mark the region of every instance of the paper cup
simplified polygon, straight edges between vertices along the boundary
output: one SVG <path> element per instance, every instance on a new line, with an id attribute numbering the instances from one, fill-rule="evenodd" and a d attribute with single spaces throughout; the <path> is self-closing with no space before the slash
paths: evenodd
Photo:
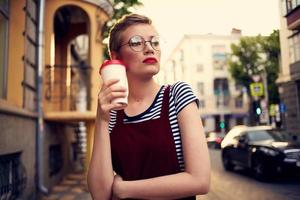
<path id="1" fill-rule="evenodd" d="M 126 66 L 119 60 L 107 60 L 101 65 L 100 70 L 100 74 L 104 82 L 112 79 L 119 79 L 119 81 L 115 84 L 118 85 L 119 85 L 127 89 L 126 96 L 123 98 L 117 98 L 113 99 L 112 103 L 119 103 L 124 105 L 121 109 L 122 109 L 127 106 L 128 102 L 128 84 L 126 72 Z"/>

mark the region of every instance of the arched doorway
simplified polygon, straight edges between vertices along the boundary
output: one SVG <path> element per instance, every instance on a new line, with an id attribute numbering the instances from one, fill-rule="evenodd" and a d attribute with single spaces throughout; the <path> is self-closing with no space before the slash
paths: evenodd
<path id="1" fill-rule="evenodd" d="M 53 34 L 51 38 L 50 65 L 46 65 L 46 98 L 52 105 L 52 109 L 58 111 L 86 111 L 90 109 L 89 101 L 90 103 L 90 71 L 91 71 L 89 55 L 89 40 L 90 24 L 88 16 L 82 8 L 72 5 L 63 6 L 56 10 L 53 23 Z"/>
<path id="2" fill-rule="evenodd" d="M 53 28 L 53 36 L 51 37 L 50 66 L 47 66 L 50 83 L 50 95 L 48 99 L 52 105 L 52 109 L 56 111 L 72 111 L 85 112 L 90 110 L 90 100 L 91 96 L 90 92 L 91 78 L 91 73 L 89 45 L 90 31 L 90 22 L 87 13 L 80 7 L 72 5 L 67 5 L 57 9 L 54 15 Z M 84 168 L 84 164 L 86 152 L 86 126 L 85 122 L 79 121 L 68 121 L 68 127 L 72 126 L 75 140 L 71 142 L 71 147 L 70 158 L 75 165 L 72 167 L 76 170 L 81 170 Z"/>

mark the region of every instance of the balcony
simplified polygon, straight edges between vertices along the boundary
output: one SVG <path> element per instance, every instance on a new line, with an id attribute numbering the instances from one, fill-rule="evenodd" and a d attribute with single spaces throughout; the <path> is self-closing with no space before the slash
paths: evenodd
<path id="1" fill-rule="evenodd" d="M 91 104 L 91 80 L 90 82 L 91 67 L 84 65 L 48 65 L 45 67 L 44 80 L 44 115 L 46 120 L 53 121 L 82 121 L 93 120 L 95 117 L 95 113 L 92 112 L 90 102 Z"/>
<path id="2" fill-rule="evenodd" d="M 286 0 L 286 4 L 287 12 L 286 16 L 285 16 L 287 20 L 288 29 L 291 30 L 295 30 L 299 29 L 300 25 L 300 1 L 297 2 L 295 1 Z"/>

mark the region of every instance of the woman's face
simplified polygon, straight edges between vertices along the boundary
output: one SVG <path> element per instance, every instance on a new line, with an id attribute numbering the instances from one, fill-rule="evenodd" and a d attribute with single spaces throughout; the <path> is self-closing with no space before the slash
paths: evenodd
<path id="1" fill-rule="evenodd" d="M 121 60 L 128 68 L 127 72 L 128 78 L 133 77 L 131 76 L 142 78 L 150 78 L 159 72 L 161 55 L 160 46 L 157 42 L 158 33 L 152 25 L 146 24 L 138 24 L 128 27 L 121 35 L 121 48 L 120 48 L 116 58 Z"/>

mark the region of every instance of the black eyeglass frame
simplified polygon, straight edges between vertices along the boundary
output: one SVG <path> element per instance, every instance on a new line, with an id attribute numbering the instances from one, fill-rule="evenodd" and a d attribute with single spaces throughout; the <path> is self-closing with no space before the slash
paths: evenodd
<path id="1" fill-rule="evenodd" d="M 130 45 L 129 46 L 132 50 L 136 52 L 140 52 L 143 51 L 146 45 L 146 42 L 149 42 L 152 48 L 156 51 L 160 51 L 160 37 L 158 36 L 152 36 L 150 40 L 145 40 L 142 36 L 138 35 L 135 35 L 131 37 L 128 41 L 128 42 L 119 46 L 118 50 L 122 47 L 126 45 Z M 138 50 L 134 49 L 134 48 L 131 44 L 133 38 L 134 38 L 137 37 L 141 38 L 141 42 L 143 46 L 141 50 Z M 158 48 L 153 45 L 154 42 L 158 42 Z M 156 39 L 156 41 L 153 41 L 153 39 Z"/>

